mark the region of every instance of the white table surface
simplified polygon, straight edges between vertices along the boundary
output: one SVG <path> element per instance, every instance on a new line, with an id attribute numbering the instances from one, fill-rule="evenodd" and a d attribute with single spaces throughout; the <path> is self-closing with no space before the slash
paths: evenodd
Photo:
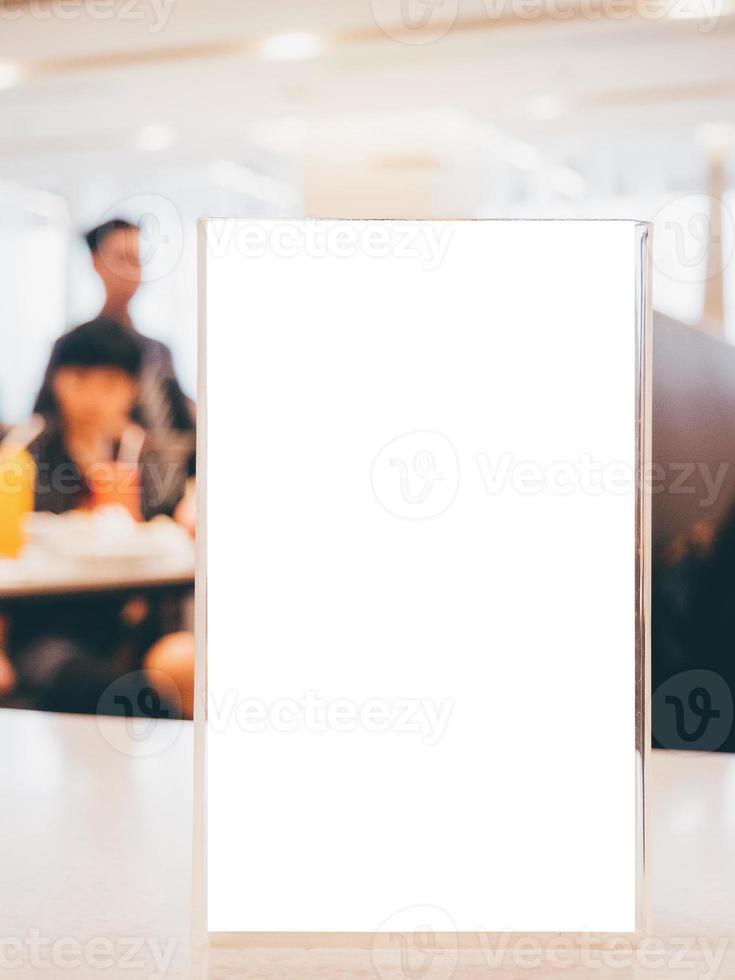
<path id="1" fill-rule="evenodd" d="M 192 784 L 192 726 L 187 722 L 157 721 L 148 737 L 135 742 L 126 736 L 125 720 L 0 710 L 0 742 L 2 749 L 0 956 L 0 972 L 9 977 L 175 977 L 322 978 L 334 980 L 348 976 L 386 980 L 434 980 L 538 977 L 705 978 L 735 977 L 735 755 L 653 752 L 651 761 L 649 862 L 652 897 L 651 937 L 660 937 L 643 954 L 566 951 L 556 960 L 538 959 L 539 953 L 509 950 L 498 963 L 489 950 L 421 951 L 402 956 L 400 950 L 193 950 L 189 942 Z M 163 975 L 156 963 L 172 954 Z"/>
<path id="2" fill-rule="evenodd" d="M 195 544 L 184 529 L 169 519 L 160 517 L 146 523 L 135 523 L 126 515 L 121 519 L 117 511 L 112 509 L 92 515 L 62 515 L 32 514 L 28 542 L 18 558 L 0 558 L 0 601 L 39 596 L 186 585 L 193 583 L 195 570 Z"/>

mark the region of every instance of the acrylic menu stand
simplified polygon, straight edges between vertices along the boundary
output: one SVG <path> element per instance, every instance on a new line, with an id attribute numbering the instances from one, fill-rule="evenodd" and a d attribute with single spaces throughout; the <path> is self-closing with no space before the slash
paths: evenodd
<path id="1" fill-rule="evenodd" d="M 200 314 L 194 934 L 199 943 L 240 946 L 390 946 L 399 935 L 427 935 L 437 948 L 481 947 L 493 935 L 595 943 L 617 934 L 633 943 L 646 930 L 645 779 L 649 734 L 649 502 L 642 475 L 650 454 L 650 228 L 638 222 L 217 221 L 200 225 Z"/>

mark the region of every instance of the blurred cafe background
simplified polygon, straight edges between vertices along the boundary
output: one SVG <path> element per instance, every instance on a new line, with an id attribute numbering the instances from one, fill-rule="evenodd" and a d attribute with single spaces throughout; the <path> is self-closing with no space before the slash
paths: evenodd
<path id="1" fill-rule="evenodd" d="M 727 0 L 357 0 L 0 0 L 0 421 L 9 435 L 0 451 L 0 472 L 24 492 L 1 495 L 0 694 L 5 705 L 57 710 L 190 715 L 191 702 L 196 362 L 196 219 L 204 216 L 451 217 L 622 217 L 654 221 L 654 376 L 654 737 L 660 746 L 732 750 L 735 556 L 733 421 L 735 414 L 735 193 L 735 4 Z M 75 508 L 48 516 L 27 462 L 77 465 L 73 443 L 87 440 L 88 458 L 101 468 L 100 484 L 83 478 Z M 30 421 L 42 386 L 55 406 L 39 434 Z M 146 498 L 144 464 L 149 475 L 170 477 L 167 494 Z M 678 725 L 668 697 L 689 705 L 695 717 Z M 23 519 L 25 538 L 17 539 L 18 509 L 40 511 Z M 126 406 L 126 379 L 140 386 L 136 402 Z M 90 330 L 53 345 L 70 329 L 92 321 Z M 112 389 L 120 395 L 116 430 L 110 417 Z M 61 402 L 66 397 L 80 416 L 72 426 Z M 715 710 L 719 724 L 701 726 Z"/>

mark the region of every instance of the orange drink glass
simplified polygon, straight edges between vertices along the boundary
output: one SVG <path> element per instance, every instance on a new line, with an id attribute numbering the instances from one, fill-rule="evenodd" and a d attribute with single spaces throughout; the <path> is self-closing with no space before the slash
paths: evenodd
<path id="1" fill-rule="evenodd" d="M 11 445 L 0 449 L 0 557 L 17 557 L 24 543 L 24 523 L 26 515 L 34 510 L 35 466 L 33 459 L 25 449 L 19 449 Z"/>
<path id="2" fill-rule="evenodd" d="M 140 474 L 137 466 L 115 461 L 97 465 L 86 474 L 91 494 L 91 508 L 115 505 L 124 507 L 135 521 L 142 520 L 141 507 Z"/>

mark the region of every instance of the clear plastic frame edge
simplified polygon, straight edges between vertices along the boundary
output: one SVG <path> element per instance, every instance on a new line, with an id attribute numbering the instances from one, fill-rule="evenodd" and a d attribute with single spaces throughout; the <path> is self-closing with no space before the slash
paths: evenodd
<path id="1" fill-rule="evenodd" d="M 439 948 L 487 948 L 489 940 L 498 946 L 527 937 L 542 946 L 553 939 L 555 945 L 598 947 L 614 936 L 633 946 L 647 934 L 650 884 L 647 872 L 647 804 L 646 793 L 648 760 L 650 752 L 650 656 L 651 500 L 645 475 L 651 459 L 651 228 L 647 222 L 628 221 L 635 255 L 634 365 L 635 543 L 635 643 L 630 658 L 630 670 L 634 672 L 635 767 L 635 930 L 569 931 L 555 929 L 503 930 L 431 929 L 431 942 Z M 208 230 L 213 220 L 221 227 L 231 224 L 259 225 L 259 219 L 201 219 L 198 226 L 197 515 L 195 626 L 196 648 L 194 730 L 194 786 L 192 906 L 192 941 L 196 947 L 395 948 L 400 931 L 377 931 L 229 930 L 211 928 L 208 914 L 207 793 L 208 713 L 207 536 L 207 466 L 207 326 Z M 488 224 L 534 225 L 536 221 L 492 222 Z M 425 222 L 434 226 L 466 222 Z M 403 937 L 416 941 L 413 929 Z M 350 225 L 349 221 L 340 220 L 333 224 Z M 391 225 L 391 219 L 384 219 L 380 225 Z M 598 224 L 587 221 L 574 224 Z"/>

